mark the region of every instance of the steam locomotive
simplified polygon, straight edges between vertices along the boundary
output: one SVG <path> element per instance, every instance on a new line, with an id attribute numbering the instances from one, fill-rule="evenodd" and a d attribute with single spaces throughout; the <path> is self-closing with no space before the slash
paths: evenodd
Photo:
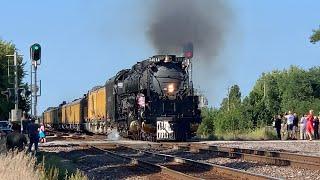
<path id="1" fill-rule="evenodd" d="M 158 55 L 137 63 L 130 69 L 126 69 L 122 70 L 106 82 L 104 86 L 96 86 L 81 98 L 69 103 L 63 103 L 57 107 L 48 108 L 43 114 L 43 119 L 45 123 L 57 128 L 78 130 L 79 131 L 83 130 L 95 133 L 108 133 L 111 129 L 116 129 L 122 137 L 129 137 L 134 139 L 155 140 L 161 141 L 166 140 L 184 141 L 194 136 L 198 126 L 201 122 L 200 110 L 198 106 L 199 102 L 199 96 L 194 95 L 194 91 L 190 77 L 190 59 L 185 57 L 178 57 L 174 55 Z"/>

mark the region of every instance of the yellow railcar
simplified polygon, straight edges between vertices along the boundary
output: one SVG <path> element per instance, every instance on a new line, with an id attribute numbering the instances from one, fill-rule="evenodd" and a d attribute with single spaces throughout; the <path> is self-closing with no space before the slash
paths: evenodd
<path id="1" fill-rule="evenodd" d="M 46 110 L 47 111 L 43 112 L 43 123 L 46 124 L 50 124 L 51 121 L 49 112 Z"/>
<path id="2" fill-rule="evenodd" d="M 90 91 L 89 90 L 88 97 L 88 121 L 101 120 L 106 118 L 107 99 L 106 98 L 106 89 L 103 85 L 102 87 L 97 87 Z"/>
<path id="3" fill-rule="evenodd" d="M 87 96 L 88 98 L 88 108 L 87 110 L 88 116 L 86 120 L 85 127 L 86 130 L 97 133 L 105 133 L 106 131 L 106 122 L 105 124 L 107 117 L 107 94 L 106 87 L 104 86 L 98 86 L 89 91 Z"/>
<path id="4" fill-rule="evenodd" d="M 62 113 L 61 120 L 61 124 L 66 124 L 67 115 L 66 114 L 67 105 L 66 104 L 62 106 L 61 109 L 61 115 Z"/>
<path id="5" fill-rule="evenodd" d="M 80 130 L 81 126 L 81 125 L 84 121 L 85 117 L 87 113 L 83 111 L 85 111 L 86 107 L 86 97 L 79 99 L 77 99 L 70 103 L 68 103 L 62 106 L 61 109 L 62 119 L 61 117 L 62 128 L 69 129 Z"/>
<path id="6" fill-rule="evenodd" d="M 57 107 L 51 107 L 47 109 L 43 114 L 43 118 L 44 124 L 56 127 L 61 123 L 61 117 L 59 113 L 59 108 Z"/>

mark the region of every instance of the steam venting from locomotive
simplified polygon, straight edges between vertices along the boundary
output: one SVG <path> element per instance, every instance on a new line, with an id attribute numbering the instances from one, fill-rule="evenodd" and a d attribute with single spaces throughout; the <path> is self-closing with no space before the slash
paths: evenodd
<path id="1" fill-rule="evenodd" d="M 115 129 L 108 129 L 107 138 L 109 140 L 115 140 L 113 141 L 117 140 L 120 140 L 120 136 L 118 131 Z"/>
<path id="2" fill-rule="evenodd" d="M 150 41 L 159 54 L 180 54 L 184 45 L 189 42 L 193 43 L 195 50 L 195 55 L 200 56 L 202 61 L 210 61 L 215 57 L 222 46 L 225 32 L 227 27 L 227 23 L 230 16 L 230 12 L 225 1 L 215 0 L 157 0 L 148 15 L 150 16 L 148 24 L 149 28 L 147 32 L 147 35 Z"/>

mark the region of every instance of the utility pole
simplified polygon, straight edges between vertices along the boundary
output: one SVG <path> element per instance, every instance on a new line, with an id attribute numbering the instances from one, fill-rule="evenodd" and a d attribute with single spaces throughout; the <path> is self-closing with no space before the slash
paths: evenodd
<path id="1" fill-rule="evenodd" d="M 22 119 L 20 116 L 18 119 L 18 111 L 19 107 L 18 109 L 19 104 L 18 89 L 19 88 L 18 81 L 18 68 L 17 57 L 17 53 L 15 50 L 14 55 L 14 65 L 15 71 L 14 69 L 15 80 L 15 84 L 14 82 L 15 86 L 14 88 L 15 92 L 15 114 L 16 112 L 15 116 L 17 119 L 17 121 L 20 117 L 21 121 L 21 133 L 23 132 L 23 128 Z"/>
<path id="2" fill-rule="evenodd" d="M 263 73 L 263 103 L 266 108 L 266 77 Z M 264 122 L 266 127 L 267 123 L 267 119 L 263 120 L 266 122 Z M 266 132 L 266 129 L 265 130 Z"/>
<path id="3" fill-rule="evenodd" d="M 14 71 L 14 101 L 15 107 L 12 111 L 11 109 L 11 121 L 18 121 L 20 120 L 21 133 L 23 133 L 23 125 L 21 115 L 21 110 L 19 110 L 19 92 L 20 86 L 19 88 L 18 73 L 18 56 L 19 56 L 16 50 L 15 50 L 13 55 L 5 55 L 8 57 L 13 57 L 14 65 L 13 63 Z M 9 58 L 8 61 L 8 77 L 10 77 L 10 65 L 11 67 Z M 10 89 L 7 90 L 10 91 Z"/>
<path id="4" fill-rule="evenodd" d="M 263 100 L 265 100 L 266 96 L 266 77 L 265 73 L 262 74 L 263 86 Z"/>
<path id="5" fill-rule="evenodd" d="M 264 96 L 263 96 L 265 100 L 266 94 L 266 83 L 264 79 Z"/>
<path id="6" fill-rule="evenodd" d="M 228 87 L 228 111 L 230 111 L 230 87 Z"/>

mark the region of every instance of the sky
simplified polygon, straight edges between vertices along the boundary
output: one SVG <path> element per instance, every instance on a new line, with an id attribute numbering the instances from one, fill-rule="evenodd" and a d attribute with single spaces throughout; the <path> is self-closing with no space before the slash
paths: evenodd
<path id="1" fill-rule="evenodd" d="M 152 46 L 146 36 L 147 29 L 145 22 L 148 16 L 146 8 L 151 1 L 138 0 L 94 0 L 90 1 L 82 0 L 61 0 L 49 1 L 31 0 L 27 1 L 9 0 L 2 0 L 0 4 L 0 38 L 15 44 L 27 65 L 26 70 L 30 71 L 29 46 L 37 42 L 42 46 L 42 63 L 39 68 L 39 77 L 42 82 L 42 93 L 39 99 L 38 111 L 42 111 L 51 106 L 56 106 L 63 101 L 70 101 L 80 97 L 93 87 L 98 85 L 102 85 L 119 71 L 124 68 L 129 68 L 137 62 L 156 54 L 156 50 Z M 232 12 L 232 18 L 226 18 L 230 25 L 226 35 L 224 44 L 219 53 L 218 57 L 220 64 L 224 68 L 214 68 L 207 77 L 210 82 L 210 88 L 201 88 L 201 84 L 196 84 L 207 97 L 211 106 L 218 106 L 227 93 L 228 87 L 234 84 L 239 84 L 243 96 L 248 95 L 256 81 L 263 72 L 287 68 L 292 64 L 306 69 L 320 64 L 320 44 L 310 44 L 309 39 L 313 29 L 319 28 L 320 22 L 320 15 L 319 11 L 320 1 L 314 0 L 261 0 L 257 1 L 249 0 L 229 0 L 227 4 Z M 24 81 L 29 82 L 31 77 L 26 77 Z M 211 78 L 216 75 L 220 78 Z"/>

